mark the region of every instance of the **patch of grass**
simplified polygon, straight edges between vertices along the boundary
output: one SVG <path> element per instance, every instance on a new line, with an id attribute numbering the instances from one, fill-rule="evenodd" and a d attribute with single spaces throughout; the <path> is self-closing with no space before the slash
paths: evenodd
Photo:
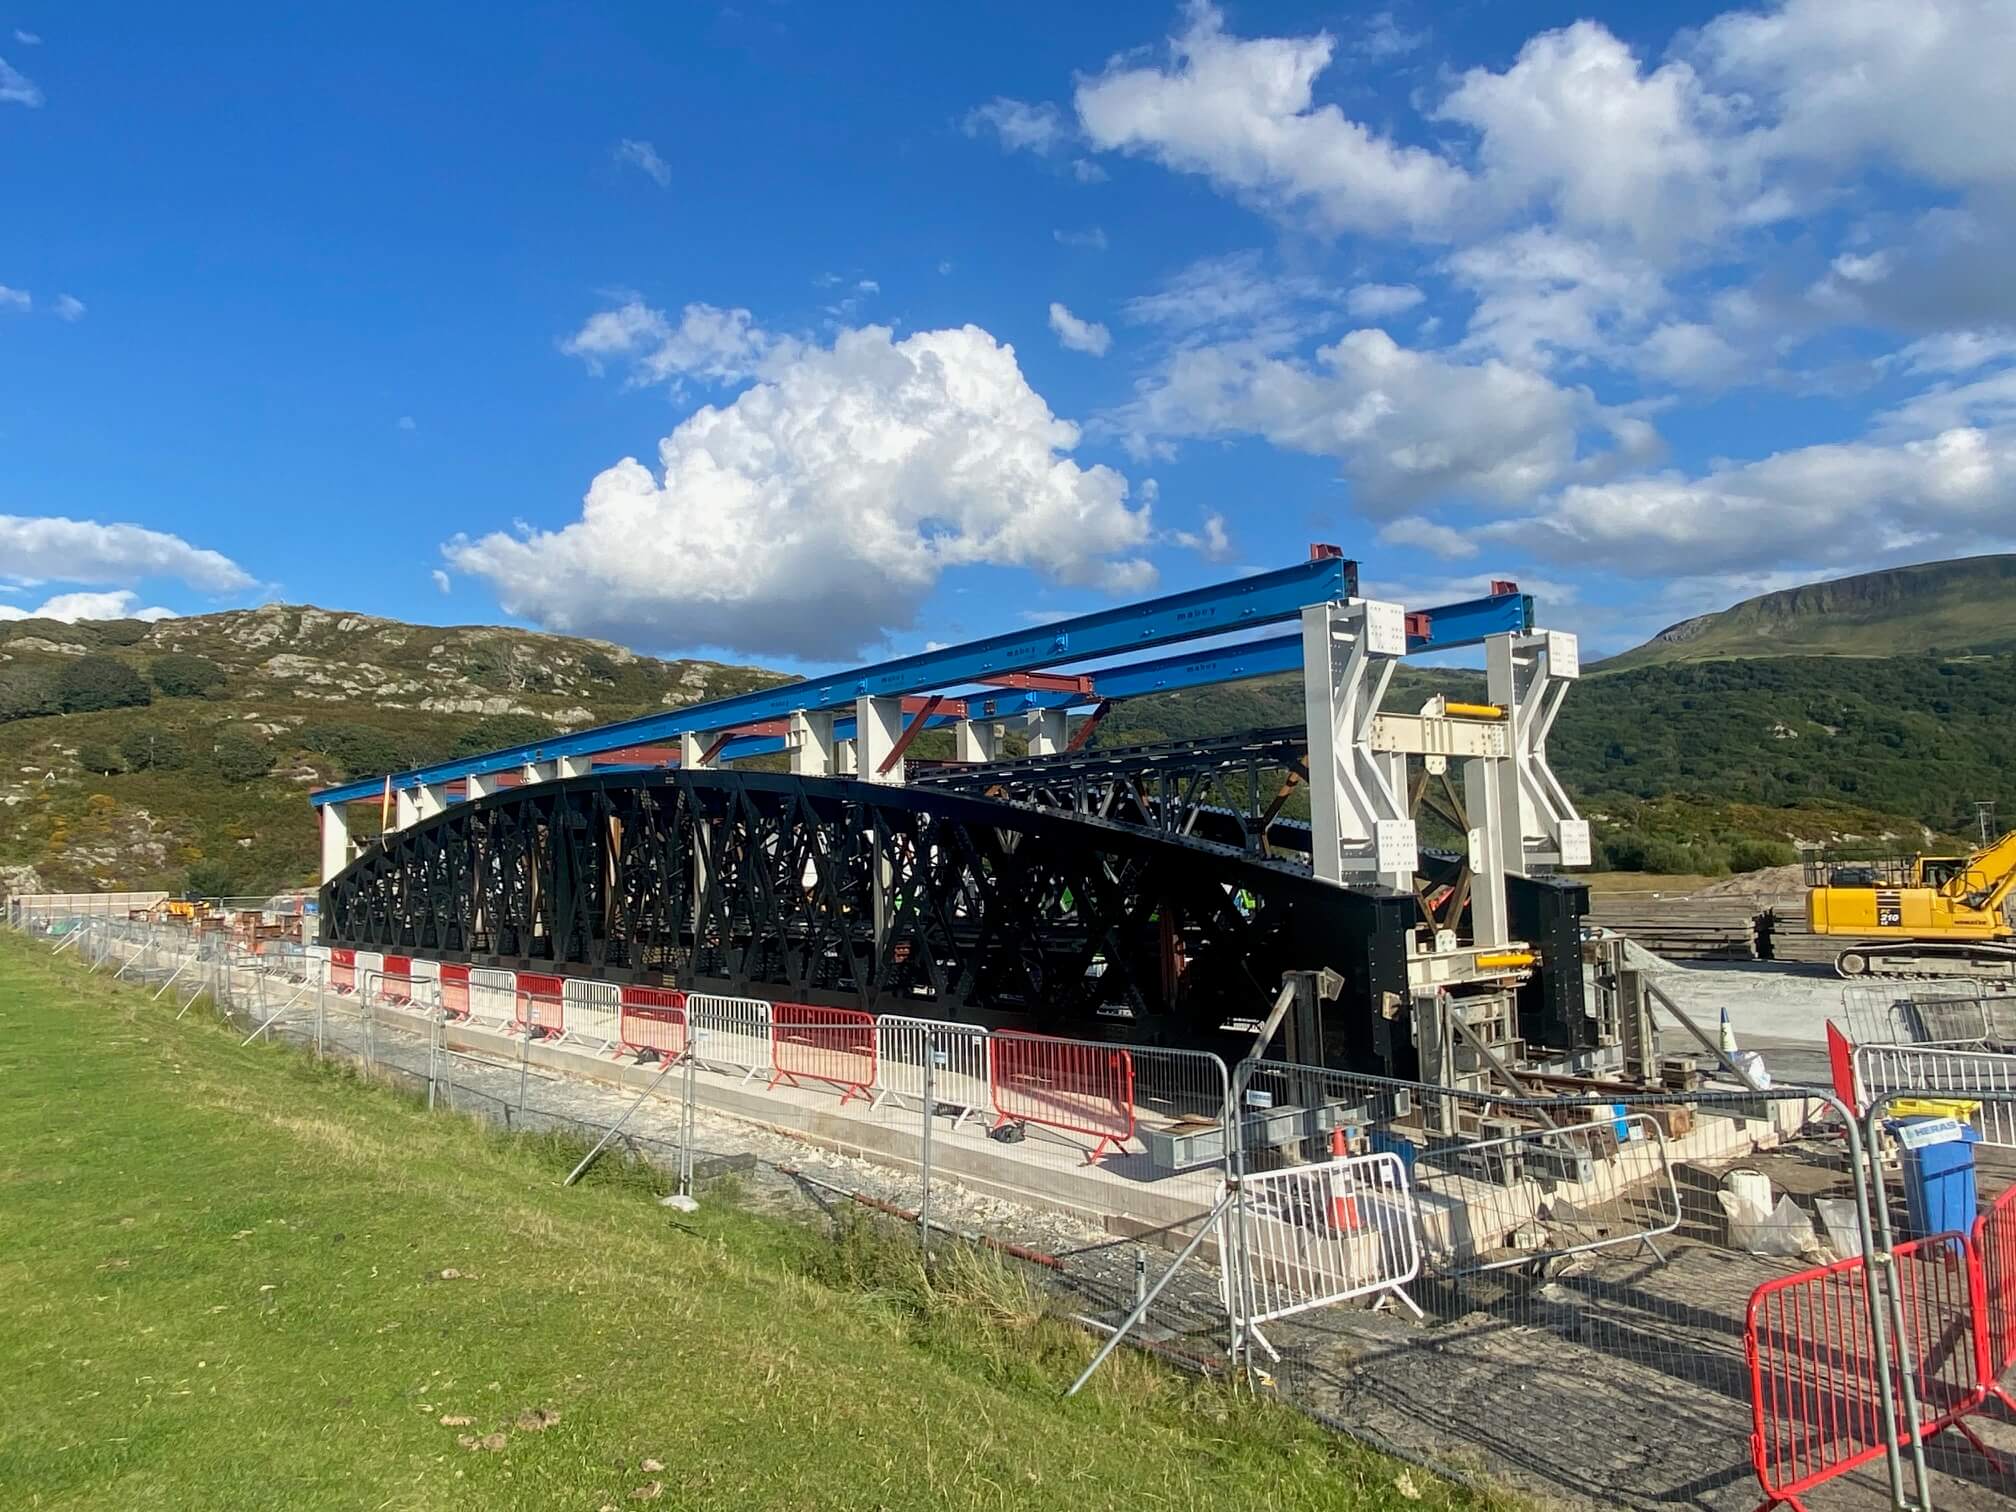
<path id="1" fill-rule="evenodd" d="M 573 1148 L 502 1136 L 278 1048 L 239 1050 L 227 1033 L 0 934 L 0 1340 L 9 1386 L 0 1424 L 0 1506 L 38 1508 L 586 1508 L 633 1505 L 754 1508 L 1356 1508 L 1471 1505 L 1473 1498 L 1331 1437 L 1289 1413 L 1125 1356 L 1076 1401 L 1059 1396 L 1093 1342 L 1046 1318 L 1027 1281 L 993 1257 L 951 1248 L 927 1271 L 906 1239 L 863 1223 L 828 1236 L 709 1200 L 692 1216 L 656 1208 L 649 1174 L 613 1159 L 577 1189 L 559 1187 Z"/>

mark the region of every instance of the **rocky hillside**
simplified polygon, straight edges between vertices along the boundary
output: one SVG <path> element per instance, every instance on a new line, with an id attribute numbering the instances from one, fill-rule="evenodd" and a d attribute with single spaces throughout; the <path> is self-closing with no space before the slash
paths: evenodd
<path id="1" fill-rule="evenodd" d="M 764 669 L 642 658 L 611 644 L 488 627 L 432 628 L 290 605 L 256 610 L 162 622 L 0 622 L 0 891 L 123 885 L 241 894 L 312 881 L 316 852 L 307 789 L 784 681 Z M 1932 833 L 1970 830 L 1975 798 L 1995 799 L 2016 815 L 2016 756 L 2007 743 L 2008 709 L 2016 706 L 2016 654 L 1958 656 L 1715 658 L 1627 668 L 1584 680 L 1567 702 L 1552 741 L 1557 770 L 1595 825 L 1604 858 L 1617 868 L 1709 874 L 1791 862 L 1794 842 L 1921 846 Z M 1284 677 L 1141 699 L 1118 707 L 1099 734 L 1104 746 L 1301 722 L 1300 678 Z M 1413 709 L 1434 690 L 1478 697 L 1481 680 L 1468 673 L 1407 668 L 1395 680 L 1388 706 Z M 934 733 L 912 748 L 919 757 L 949 756 L 950 741 Z M 368 830 L 376 811 L 362 804 L 352 820 Z M 1454 842 L 1428 824 L 1430 843 Z"/>
<path id="2" fill-rule="evenodd" d="M 250 893 L 310 880 L 316 851 L 306 791 L 329 782 L 743 691 L 785 680 L 762 669 L 641 657 L 613 644 L 493 627 L 426 627 L 303 606 L 268 605 L 260 609 L 155 622 L 0 621 L 0 891 L 123 885 Z"/>
<path id="3" fill-rule="evenodd" d="M 1644 645 L 1601 663 L 1595 670 L 1610 672 L 1649 665 L 1746 657 L 1828 656 L 1889 657 L 1936 652 L 1948 655 L 2016 650 L 2016 555 L 1987 555 L 1897 568 L 1804 585 L 1745 600 L 1725 610 L 1685 620 L 1660 632 Z"/>

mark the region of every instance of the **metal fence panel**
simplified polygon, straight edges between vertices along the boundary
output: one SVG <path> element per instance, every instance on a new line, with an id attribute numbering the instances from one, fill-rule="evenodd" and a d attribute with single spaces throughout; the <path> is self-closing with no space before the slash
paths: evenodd
<path id="1" fill-rule="evenodd" d="M 1234 1213 L 1242 1249 L 1239 1283 L 1232 1300 L 1239 1320 L 1249 1329 L 1272 1320 L 1366 1296 L 1394 1294 L 1413 1307 L 1404 1290 L 1420 1270 L 1419 1218 L 1405 1170 L 1396 1154 L 1377 1153 L 1257 1174 L 1243 1180 Z"/>
<path id="2" fill-rule="evenodd" d="M 1860 1044 L 1854 1050 L 1854 1066 L 1859 1100 L 1866 1106 L 1873 1100 L 1915 1093 L 1946 1100 L 1979 1101 L 1972 1123 L 1983 1144 L 2016 1150 L 2016 1101 L 2003 1100 L 2016 1096 L 2016 1055 L 1927 1045 Z M 1969 1094 L 2000 1094 L 1976 1099 Z"/>
<path id="3" fill-rule="evenodd" d="M 878 1044 L 876 1101 L 923 1109 L 926 1063 L 930 1063 L 933 1102 L 955 1110 L 954 1128 L 988 1107 L 990 1034 L 979 1026 L 885 1014 L 875 1021 Z"/>

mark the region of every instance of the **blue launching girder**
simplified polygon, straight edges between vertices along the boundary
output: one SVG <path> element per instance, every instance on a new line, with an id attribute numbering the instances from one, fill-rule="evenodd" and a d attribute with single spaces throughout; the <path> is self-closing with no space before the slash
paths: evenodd
<path id="1" fill-rule="evenodd" d="M 981 689 L 963 693 L 970 719 L 1006 719 L 1038 710 L 1090 706 L 1108 698 L 1117 700 L 1301 671 L 1303 638 L 1297 633 L 1184 651 L 1173 656 L 1094 669 L 1086 673 L 1094 690 L 1089 694 L 1053 691 Z M 1501 633 L 1529 634 L 1534 627 L 1532 597 L 1511 591 L 1421 611 L 1428 622 L 1425 634 L 1409 633 L 1409 655 L 1462 649 Z M 728 761 L 781 752 L 785 743 L 776 737 L 749 736 L 729 740 L 717 759 Z M 853 720 L 835 720 L 835 739 L 853 739 Z M 926 729 L 958 723 L 955 716 L 936 716 L 926 721 Z"/>
<path id="2" fill-rule="evenodd" d="M 850 708 L 858 697 L 934 692 L 988 678 L 1226 634 L 1296 618 L 1306 606 L 1357 596 L 1357 564 L 1337 556 L 1323 556 L 1288 568 L 1101 611 L 1030 630 L 997 635 L 966 644 L 555 737 L 546 740 L 390 775 L 395 791 L 514 769 L 521 766 L 786 717 L 795 711 Z M 379 776 L 312 793 L 316 807 L 378 797 L 387 779 Z"/>

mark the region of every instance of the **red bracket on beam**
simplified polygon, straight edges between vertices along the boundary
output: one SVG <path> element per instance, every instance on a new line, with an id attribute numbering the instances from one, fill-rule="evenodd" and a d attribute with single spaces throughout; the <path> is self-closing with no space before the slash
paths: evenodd
<path id="1" fill-rule="evenodd" d="M 979 680 L 985 685 L 1022 690 L 1066 693 L 1089 697 L 1095 694 L 1092 677 L 1038 672 L 1018 672 Z"/>
<path id="2" fill-rule="evenodd" d="M 735 737 L 736 732 L 732 730 L 724 730 L 717 734 L 713 741 L 700 756 L 698 765 L 703 768 L 711 765 L 728 742 Z"/>
<path id="3" fill-rule="evenodd" d="M 923 699 L 889 753 L 878 766 L 877 775 L 886 775 L 900 763 L 906 751 L 931 717 L 945 701 L 940 695 L 932 695 Z M 904 699 L 906 709 L 912 700 Z"/>
<path id="4" fill-rule="evenodd" d="M 1518 586 L 1515 580 L 1492 580 L 1490 586 L 1491 596 L 1500 596 L 1512 594 L 1518 592 Z"/>
<path id="5" fill-rule="evenodd" d="M 1404 614 L 1404 633 L 1410 639 L 1427 639 L 1431 633 L 1431 617 L 1427 612 L 1411 611 Z"/>
<path id="6" fill-rule="evenodd" d="M 1085 746 L 1100 723 L 1113 707 L 1113 700 L 1103 699 L 1084 720 L 1073 733 L 1066 747 L 1067 752 L 1075 753 Z"/>

